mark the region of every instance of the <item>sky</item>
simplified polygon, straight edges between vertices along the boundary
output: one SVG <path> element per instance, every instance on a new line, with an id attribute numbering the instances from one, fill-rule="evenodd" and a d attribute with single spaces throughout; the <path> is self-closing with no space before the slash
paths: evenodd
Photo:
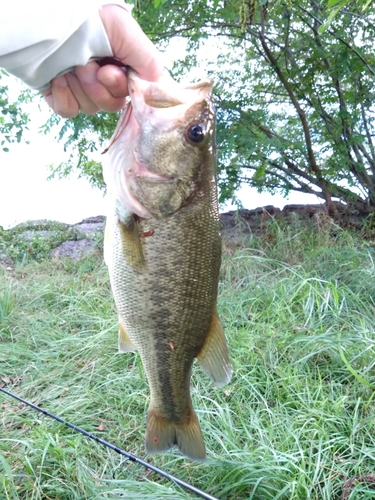
<path id="1" fill-rule="evenodd" d="M 4 228 L 8 228 L 26 220 L 47 219 L 70 223 L 74 223 L 91 216 L 104 214 L 105 207 L 102 193 L 97 189 L 92 189 L 88 181 L 72 177 L 68 179 L 47 181 L 49 170 L 48 165 L 52 163 L 58 164 L 64 156 L 61 145 L 56 143 L 49 137 L 36 136 L 30 145 L 23 144 L 11 146 L 11 153 L 0 152 L 0 223 Z"/>
<path id="2" fill-rule="evenodd" d="M 49 164 L 57 165 L 66 158 L 62 144 L 56 141 L 54 132 L 47 136 L 39 133 L 39 128 L 47 119 L 49 112 L 47 105 L 43 102 L 40 108 L 37 104 L 30 106 L 29 111 L 32 118 L 24 140 L 19 144 L 9 144 L 9 153 L 0 150 L 0 225 L 6 229 L 26 220 L 48 219 L 69 223 L 75 223 L 87 217 L 105 214 L 105 204 L 102 193 L 97 189 L 93 189 L 87 180 L 73 177 L 60 180 L 47 180 L 50 173 Z M 31 144 L 25 144 L 27 139 Z"/>
<path id="3" fill-rule="evenodd" d="M 29 111 L 32 118 L 23 143 L 7 145 L 10 150 L 7 154 L 0 149 L 0 225 L 7 229 L 27 220 L 34 220 L 43 219 L 54 220 L 71 224 L 79 222 L 85 218 L 98 215 L 105 215 L 105 201 L 101 190 L 92 188 L 87 180 L 73 177 L 61 180 L 46 180 L 50 172 L 48 165 L 52 164 L 57 165 L 63 161 L 65 157 L 62 144 L 57 142 L 53 132 L 47 136 L 39 133 L 39 128 L 47 119 L 49 112 L 46 103 L 38 104 L 29 104 Z M 315 196 L 296 193 L 285 199 L 278 195 L 274 196 L 266 193 L 261 194 L 245 185 L 238 194 L 244 208 L 251 209 L 267 205 L 273 205 L 280 208 L 289 203 L 320 203 L 319 199 Z M 237 207 L 228 204 L 221 207 L 221 211 L 226 211 Z M 18 82 L 12 78 L 12 90 L 16 91 L 19 86 Z M 25 140 L 29 140 L 30 144 L 26 144 Z"/>

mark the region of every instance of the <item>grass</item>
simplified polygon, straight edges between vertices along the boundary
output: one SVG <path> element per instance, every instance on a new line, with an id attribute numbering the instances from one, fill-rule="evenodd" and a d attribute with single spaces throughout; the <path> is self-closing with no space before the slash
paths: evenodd
<path id="1" fill-rule="evenodd" d="M 191 384 L 193 401 L 199 417 L 208 452 L 207 463 L 197 464 L 185 459 L 176 451 L 150 457 L 144 451 L 145 420 L 149 391 L 138 355 L 118 353 L 116 317 L 106 269 L 100 257 L 88 257 L 79 262 L 63 260 L 23 261 L 10 270 L 0 270 L 0 383 L 7 389 L 139 456 L 220 499 L 281 499 L 352 500 L 374 498 L 375 428 L 375 270 L 373 246 L 339 229 L 333 234 L 321 227 L 307 228 L 295 221 L 287 226 L 271 222 L 262 238 L 252 237 L 241 246 L 225 245 L 219 294 L 219 310 L 229 342 L 235 372 L 231 384 L 221 389 L 214 389 L 199 367 L 195 366 Z M 62 425 L 22 405 L 0 393 L 0 499 L 23 500 L 60 499 L 191 499 L 195 496 Z"/>

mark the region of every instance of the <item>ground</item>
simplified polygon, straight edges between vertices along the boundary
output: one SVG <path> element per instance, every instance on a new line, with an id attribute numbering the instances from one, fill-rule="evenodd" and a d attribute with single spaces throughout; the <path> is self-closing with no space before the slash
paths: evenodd
<path id="1" fill-rule="evenodd" d="M 105 218 L 101 215 L 85 219 L 78 223 L 73 225 L 64 224 L 46 220 L 23 223 L 5 232 L 0 225 L 0 237 L 3 236 L 8 248 L 6 251 L 0 247 L 0 264 L 11 266 L 11 260 L 9 256 L 9 242 L 16 243 L 17 248 L 21 246 L 24 251 L 31 253 L 37 258 L 49 253 L 52 258 L 69 257 L 76 260 L 81 258 L 85 253 L 98 251 L 102 245 Z M 337 226 L 359 228 L 364 222 L 363 218 L 357 212 L 348 212 L 344 205 L 336 204 L 336 215 L 334 219 L 327 215 L 325 205 L 321 204 L 313 205 L 287 205 L 281 210 L 273 206 L 262 207 L 251 210 L 243 209 L 220 214 L 223 238 L 232 242 L 237 243 L 250 234 L 260 236 L 270 221 L 284 221 L 291 224 L 296 220 L 302 220 L 307 223 L 312 222 L 318 226 L 333 229 Z"/>

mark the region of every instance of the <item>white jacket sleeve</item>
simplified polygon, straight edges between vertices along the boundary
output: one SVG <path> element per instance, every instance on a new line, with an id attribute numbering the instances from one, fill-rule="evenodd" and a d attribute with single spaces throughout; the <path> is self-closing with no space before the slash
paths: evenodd
<path id="1" fill-rule="evenodd" d="M 68 72 L 77 65 L 85 65 L 89 60 L 112 56 L 113 54 L 102 22 L 99 13 L 101 6 L 108 4 L 115 4 L 129 10 L 121 0 L 113 1 L 77 0 L 73 2 L 61 1 L 24 1 L 0 2 L 0 66 L 10 73 L 18 77 L 32 88 L 40 90 L 46 89 L 53 78 Z"/>

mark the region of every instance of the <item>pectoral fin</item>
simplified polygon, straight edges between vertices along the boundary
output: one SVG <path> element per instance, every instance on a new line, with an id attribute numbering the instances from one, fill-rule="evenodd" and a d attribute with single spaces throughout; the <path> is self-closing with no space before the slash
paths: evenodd
<path id="1" fill-rule="evenodd" d="M 212 318 L 209 332 L 204 345 L 197 357 L 198 360 L 202 368 L 213 381 L 216 386 L 223 386 L 230 382 L 232 374 L 232 368 L 227 344 L 223 329 L 218 316 L 217 311 L 215 311 Z"/>
<path id="2" fill-rule="evenodd" d="M 129 213 L 118 204 L 116 207 L 120 234 L 124 256 L 128 264 L 132 266 L 135 270 L 141 271 L 145 269 L 145 260 L 143 247 L 141 242 L 139 225 L 135 220 L 132 214 Z"/>
<path id="3" fill-rule="evenodd" d="M 123 325 L 120 320 L 119 325 L 118 340 L 118 344 L 119 352 L 131 352 L 136 351 L 136 348 L 129 337 Z"/>
<path id="4" fill-rule="evenodd" d="M 135 220 L 132 214 L 123 208 L 118 201 L 116 201 L 115 210 L 115 217 L 107 217 L 104 236 L 104 260 L 107 266 L 111 269 L 113 262 L 114 245 L 117 245 L 117 235 L 119 234 L 123 254 L 128 264 L 139 271 L 145 270 L 145 259 L 140 234 L 139 224 Z"/>

